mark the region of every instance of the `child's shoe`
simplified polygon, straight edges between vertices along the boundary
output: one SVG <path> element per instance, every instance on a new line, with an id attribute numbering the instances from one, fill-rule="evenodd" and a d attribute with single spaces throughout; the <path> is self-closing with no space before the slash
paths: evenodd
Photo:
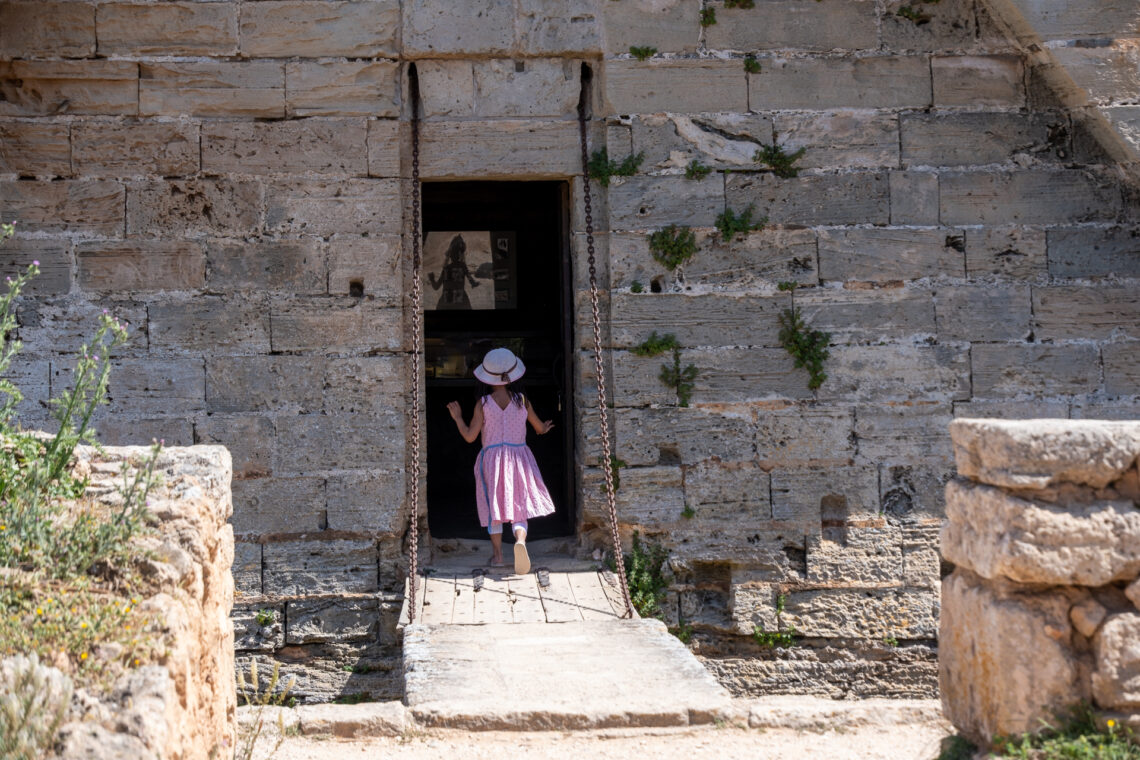
<path id="1" fill-rule="evenodd" d="M 516 574 L 525 574 L 529 572 L 531 564 L 528 552 L 525 543 L 516 542 L 514 545 L 514 570 Z"/>

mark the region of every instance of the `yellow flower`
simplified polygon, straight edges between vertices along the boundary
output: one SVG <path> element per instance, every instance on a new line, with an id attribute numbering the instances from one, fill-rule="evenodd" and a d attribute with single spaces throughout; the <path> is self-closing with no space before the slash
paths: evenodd
<path id="1" fill-rule="evenodd" d="M 1115 727 L 1116 723 L 1114 719 L 1110 719 L 1108 720 L 1107 721 L 1107 728 L 1111 728 Z"/>
<path id="2" fill-rule="evenodd" d="M 36 614 L 38 615 L 42 615 L 43 613 L 43 609 L 39 607 L 37 607 L 36 610 Z"/>
<path id="3" fill-rule="evenodd" d="M 80 624 L 80 628 L 82 629 L 86 629 L 87 627 L 87 623 L 85 622 L 81 622 Z"/>
<path id="4" fill-rule="evenodd" d="M 51 604 L 53 600 L 50 598 L 49 598 L 45 600 L 45 604 Z"/>
<path id="5" fill-rule="evenodd" d="M 140 659 L 136 658 L 134 661 L 134 665 L 137 666 L 141 665 L 140 664 Z"/>
<path id="6" fill-rule="evenodd" d="M 82 660 L 86 660 L 88 656 L 88 653 L 84 652 L 80 655 L 80 659 Z"/>
<path id="7" fill-rule="evenodd" d="M 0 531 L 6 530 L 6 525 L 0 524 Z"/>
<path id="8" fill-rule="evenodd" d="M 132 598 L 131 601 L 132 604 L 138 604 L 138 602 L 137 598 Z"/>
<path id="9" fill-rule="evenodd" d="M 132 607 L 128 606 L 124 608 L 124 614 L 129 613 Z"/>
<path id="10" fill-rule="evenodd" d="M 125 628 L 125 630 L 130 630 L 131 628 L 131 626 L 130 625 L 126 625 Z"/>

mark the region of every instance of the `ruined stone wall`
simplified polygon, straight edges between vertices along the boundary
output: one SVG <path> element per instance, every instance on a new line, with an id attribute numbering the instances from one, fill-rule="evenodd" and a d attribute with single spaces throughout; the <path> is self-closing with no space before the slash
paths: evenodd
<path id="1" fill-rule="evenodd" d="M 583 61 L 592 68 L 590 147 L 645 155 L 638 175 L 593 188 L 617 454 L 621 459 L 620 518 L 671 551 L 669 618 L 695 626 L 699 650 L 736 691 L 927 694 L 934 690 L 942 487 L 952 472 L 946 424 L 957 415 L 1135 416 L 1137 403 L 1136 205 L 1111 164 L 974 0 L 917 6 L 926 19 L 900 17 L 898 0 L 759 0 L 747 10 L 708 0 L 480 0 L 462 5 L 434 0 L 241 0 L 145 2 L 3 0 L 0 4 L 0 216 L 19 221 L 18 239 L 0 249 L 8 268 L 39 259 L 45 270 L 19 317 L 27 355 L 16 371 L 28 393 L 27 418 L 38 424 L 49 389 L 63 380 L 88 315 L 108 307 L 133 322 L 138 339 L 118 356 L 110 412 L 99 424 L 105 441 L 222 442 L 234 452 L 238 649 L 278 657 L 303 675 L 297 692 L 308 700 L 355 692 L 391 696 L 406 506 L 409 307 L 405 297 L 410 194 L 407 69 L 415 61 L 423 99 L 422 179 L 569 179 L 577 324 L 580 535 L 587 549 L 603 543 L 589 331 L 576 117 Z M 811 326 L 833 333 L 827 380 L 816 393 L 779 343 L 779 313 L 795 304 Z M 630 350 L 654 332 L 676 334 L 683 362 L 699 369 L 689 408 L 656 379 L 663 358 L 640 358 Z M 670 224 L 691 225 L 701 246 L 691 261 L 671 274 L 649 256 L 647 234 Z M 713 228 L 718 213 L 754 206 L 770 227 L 724 243 Z M 778 178 L 752 156 L 772 141 L 804 152 L 799 177 Z M 791 651 L 760 650 L 746 633 L 792 627 L 806 638 Z M 683 177 L 693 158 L 714 169 L 701 180 Z M 630 46 L 654 46 L 653 58 L 635 61 Z M 254 622 L 260 609 L 275 611 L 273 625 Z M 701 11 L 715 11 L 717 24 L 701 26 Z"/>

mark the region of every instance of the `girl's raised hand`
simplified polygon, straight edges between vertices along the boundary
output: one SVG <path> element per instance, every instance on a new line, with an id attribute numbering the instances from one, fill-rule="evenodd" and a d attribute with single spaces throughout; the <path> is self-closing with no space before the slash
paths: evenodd
<path id="1" fill-rule="evenodd" d="M 460 405 L 457 401 L 452 401 L 447 404 L 447 408 L 452 418 L 457 422 L 462 421 L 462 411 Z"/>
<path id="2" fill-rule="evenodd" d="M 540 434 L 545 434 L 549 432 L 553 429 L 555 425 L 552 420 L 548 420 L 541 423 L 541 429 L 537 431 Z"/>

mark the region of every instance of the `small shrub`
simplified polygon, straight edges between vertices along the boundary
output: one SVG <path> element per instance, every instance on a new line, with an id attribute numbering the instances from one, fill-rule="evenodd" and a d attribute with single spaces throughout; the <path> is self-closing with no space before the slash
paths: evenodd
<path id="1" fill-rule="evenodd" d="M 823 369 L 823 363 L 829 356 L 828 344 L 831 337 L 829 333 L 807 328 L 798 310 L 794 307 L 786 310 L 778 317 L 781 327 L 779 338 L 782 345 L 794 358 L 795 367 L 807 369 L 809 373 L 808 389 L 817 390 L 828 377 Z"/>
<path id="2" fill-rule="evenodd" d="M 700 22 L 701 26 L 706 27 L 713 25 L 717 23 L 715 8 L 710 7 L 701 10 L 700 15 Z"/>
<path id="3" fill-rule="evenodd" d="M 744 68 L 747 73 L 754 74 L 760 74 L 762 69 L 760 64 L 754 55 L 749 55 L 744 58 Z"/>
<path id="4" fill-rule="evenodd" d="M 785 594 L 778 594 L 776 601 L 777 631 L 767 631 L 759 626 L 754 626 L 752 634 L 754 641 L 763 648 L 771 649 L 780 648 L 790 648 L 795 645 L 798 634 L 794 627 L 783 629 L 781 621 L 782 615 L 785 608 L 786 598 Z"/>
<path id="5" fill-rule="evenodd" d="M 630 290 L 632 293 L 639 294 L 644 292 L 644 285 L 640 281 L 634 280 L 630 286 Z"/>
<path id="6" fill-rule="evenodd" d="M 693 626 L 683 621 L 679 621 L 679 625 L 671 627 L 668 630 L 684 644 L 688 644 L 691 640 L 693 632 Z"/>
<path id="7" fill-rule="evenodd" d="M 901 7 L 896 11 L 896 15 L 900 17 L 912 21 L 917 27 L 928 23 L 932 20 L 932 16 L 910 5 L 906 5 Z"/>
<path id="8" fill-rule="evenodd" d="M 650 46 L 631 46 L 629 49 L 630 54 L 640 61 L 645 61 L 657 53 L 657 48 Z"/>
<path id="9" fill-rule="evenodd" d="M 770 145 L 762 145 L 753 156 L 754 160 L 763 163 L 771 169 L 776 176 L 783 178 L 792 178 L 798 176 L 798 169 L 793 165 L 806 153 L 806 148 L 801 148 L 790 154 L 786 153 L 783 147 L 774 142 Z"/>
<path id="10" fill-rule="evenodd" d="M 259 626 L 264 628 L 272 625 L 276 620 L 276 614 L 274 610 L 266 608 L 263 608 L 258 610 L 255 616 L 255 620 Z"/>
<path id="11" fill-rule="evenodd" d="M 709 166 L 702 164 L 698 159 L 693 159 L 687 166 L 684 175 L 686 179 L 697 180 L 701 180 L 710 174 L 712 170 Z"/>
<path id="12" fill-rule="evenodd" d="M 639 532 L 635 531 L 632 538 L 631 553 L 623 555 L 632 604 L 641 617 L 664 618 L 664 612 L 661 607 L 667 594 L 667 585 L 662 572 L 664 563 L 667 558 L 667 551 L 658 544 L 642 543 Z"/>
<path id="13" fill-rule="evenodd" d="M 678 400 L 678 406 L 688 408 L 694 386 L 694 380 L 699 374 L 699 370 L 691 363 L 682 369 L 680 359 L 680 349 L 676 347 L 673 351 L 673 365 L 663 365 L 659 373 L 659 378 L 663 384 L 674 389 Z"/>
<path id="14" fill-rule="evenodd" d="M 754 8 L 755 0 L 725 0 L 725 7 L 729 8 L 750 9 Z"/>
<path id="15" fill-rule="evenodd" d="M 1066 716 L 1061 717 L 1057 726 L 1047 725 L 1040 732 L 1016 737 L 999 737 L 994 739 L 994 750 L 1000 757 L 1015 758 L 1019 760 L 1140 760 L 1140 745 L 1130 729 L 1118 726 L 1113 719 L 1108 720 L 1103 730 L 1099 727 L 1097 716 L 1086 702 L 1073 707 Z"/>
<path id="16" fill-rule="evenodd" d="M 686 503 L 681 513 L 681 516 L 686 519 L 693 519 L 696 515 L 696 510 L 690 505 Z"/>
<path id="17" fill-rule="evenodd" d="M 671 333 L 659 336 L 654 330 L 647 339 L 632 349 L 634 354 L 641 357 L 649 357 L 658 356 L 668 351 L 678 349 L 679 345 L 675 335 Z"/>
<path id="18" fill-rule="evenodd" d="M 654 259 L 668 270 L 673 271 L 692 257 L 697 250 L 696 237 L 689 227 L 672 224 L 651 234 L 649 240 L 649 248 Z"/>
<path id="19" fill-rule="evenodd" d="M 736 235 L 764 229 L 767 223 L 766 217 L 753 221 L 752 216 L 756 208 L 751 205 L 738 216 L 730 207 L 718 215 L 715 221 L 715 226 L 721 234 L 722 240 L 729 243 Z"/>
<path id="20" fill-rule="evenodd" d="M 608 187 L 612 176 L 634 176 L 644 159 L 644 153 L 631 154 L 620 162 L 609 159 L 607 148 L 602 148 L 592 154 L 587 164 L 587 171 L 590 177 L 596 180 L 604 187 Z"/>
<path id="21" fill-rule="evenodd" d="M 73 690 L 71 680 L 58 670 L 41 664 L 37 654 L 28 655 L 18 654 L 0 662 L 0 757 L 12 760 L 36 760 L 46 755 L 66 714 Z"/>
<path id="22" fill-rule="evenodd" d="M 886 646 L 890 647 L 895 648 L 899 646 L 899 641 L 896 637 L 888 636 L 883 638 L 883 642 Z"/>
<path id="23" fill-rule="evenodd" d="M 798 287 L 798 283 L 794 281 L 779 281 L 776 288 L 780 291 L 794 291 Z"/>

